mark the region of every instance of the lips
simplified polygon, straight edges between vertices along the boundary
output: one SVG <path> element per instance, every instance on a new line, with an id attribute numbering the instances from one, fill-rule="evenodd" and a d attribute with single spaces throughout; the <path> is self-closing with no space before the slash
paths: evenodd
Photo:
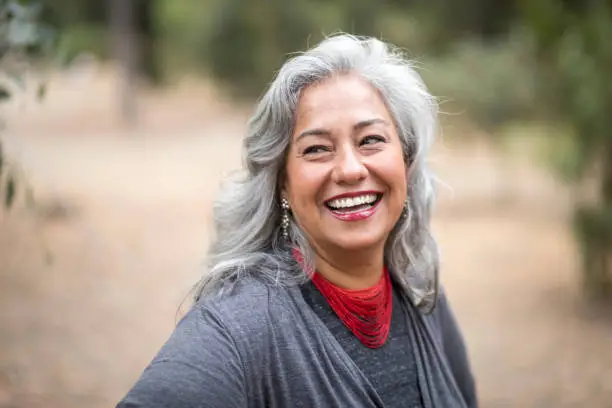
<path id="1" fill-rule="evenodd" d="M 335 196 L 325 201 L 325 205 L 332 215 L 341 220 L 346 221 L 356 221 L 366 219 L 373 215 L 382 198 L 382 193 L 375 191 L 362 191 L 343 194 Z"/>

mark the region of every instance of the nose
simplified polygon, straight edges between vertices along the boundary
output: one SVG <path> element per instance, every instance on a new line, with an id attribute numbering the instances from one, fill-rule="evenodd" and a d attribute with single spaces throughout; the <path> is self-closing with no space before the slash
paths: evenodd
<path id="1" fill-rule="evenodd" d="M 368 174 L 368 170 L 361 160 L 361 158 L 354 148 L 346 148 L 337 156 L 332 175 L 332 180 L 337 183 L 342 184 L 342 183 L 353 184 L 361 181 L 366 178 Z"/>

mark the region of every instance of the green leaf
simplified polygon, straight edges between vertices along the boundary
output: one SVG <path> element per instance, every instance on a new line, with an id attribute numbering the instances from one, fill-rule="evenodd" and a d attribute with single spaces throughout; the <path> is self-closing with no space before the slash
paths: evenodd
<path id="1" fill-rule="evenodd" d="M 5 201 L 4 203 L 7 210 L 11 208 L 14 202 L 14 201 L 16 194 L 16 183 L 12 175 L 9 175 L 6 186 L 5 195 Z"/>
<path id="2" fill-rule="evenodd" d="M 10 92 L 5 88 L 4 87 L 0 87 L 0 102 L 4 101 L 10 98 L 11 96 Z"/>

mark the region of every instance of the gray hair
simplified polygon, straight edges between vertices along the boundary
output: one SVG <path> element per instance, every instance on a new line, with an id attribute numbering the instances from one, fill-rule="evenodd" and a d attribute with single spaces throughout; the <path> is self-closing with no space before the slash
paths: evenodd
<path id="1" fill-rule="evenodd" d="M 390 233 L 385 246 L 385 262 L 395 279 L 416 304 L 431 310 L 435 305 L 438 288 L 439 255 L 436 242 L 430 231 L 430 213 L 434 199 L 433 176 L 426 164 L 426 158 L 436 133 L 437 104 L 411 63 L 400 50 L 377 39 L 338 34 L 327 38 L 313 48 L 288 60 L 282 67 L 264 95 L 260 100 L 248 125 L 248 131 L 244 142 L 245 170 L 238 179 L 229 180 L 222 188 L 213 208 L 215 236 L 207 257 L 208 271 L 195 288 L 195 301 L 207 294 L 218 293 L 227 282 L 238 280 L 247 275 L 275 284 L 291 285 L 307 281 L 310 277 L 306 272 L 314 263 L 314 253 L 305 236 L 294 221 L 290 220 L 289 231 L 290 243 L 303 253 L 306 268 L 296 268 L 287 244 L 283 239 L 280 227 L 281 214 L 280 193 L 286 158 L 294 125 L 294 116 L 301 90 L 334 75 L 350 73 L 360 75 L 380 92 L 395 122 L 407 165 L 407 211 Z"/>

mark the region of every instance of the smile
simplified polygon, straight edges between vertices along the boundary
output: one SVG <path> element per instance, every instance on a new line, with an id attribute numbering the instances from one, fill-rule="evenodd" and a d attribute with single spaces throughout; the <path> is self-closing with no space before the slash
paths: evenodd
<path id="1" fill-rule="evenodd" d="M 362 192 L 364 193 L 343 194 L 345 195 L 338 196 L 326 201 L 325 204 L 326 208 L 337 218 L 343 221 L 354 221 L 365 220 L 373 215 L 382 197 L 382 194 L 377 192 Z"/>

